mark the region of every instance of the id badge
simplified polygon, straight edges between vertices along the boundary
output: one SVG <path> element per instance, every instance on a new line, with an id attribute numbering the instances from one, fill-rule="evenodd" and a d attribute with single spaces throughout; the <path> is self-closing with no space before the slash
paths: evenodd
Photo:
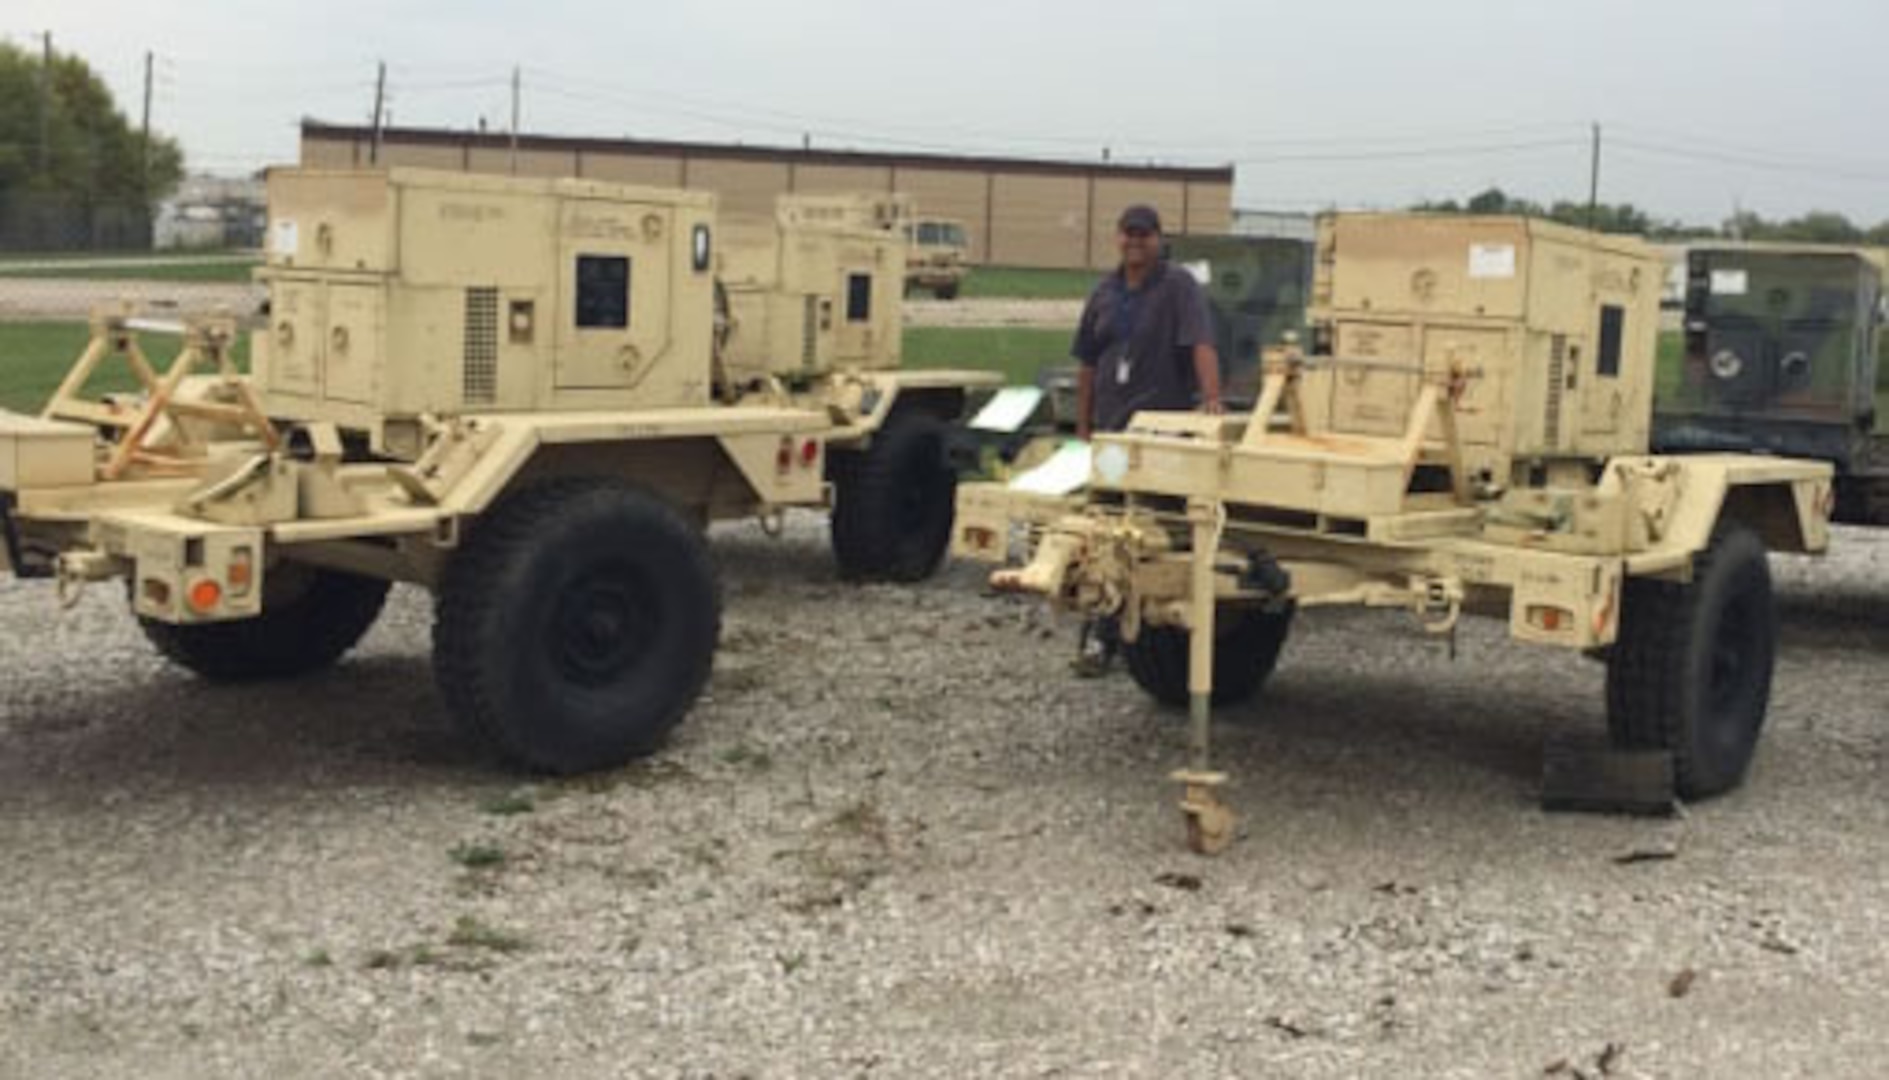
<path id="1" fill-rule="evenodd" d="M 1118 357 L 1116 364 L 1116 381 L 1118 385 L 1128 385 L 1132 374 L 1133 362 L 1125 353 Z"/>

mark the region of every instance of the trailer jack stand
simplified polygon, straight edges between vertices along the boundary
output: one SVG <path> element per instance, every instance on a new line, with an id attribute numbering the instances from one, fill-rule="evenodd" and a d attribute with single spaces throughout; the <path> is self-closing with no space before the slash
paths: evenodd
<path id="1" fill-rule="evenodd" d="M 1173 773 L 1171 778 L 1185 786 L 1180 806 L 1186 818 L 1188 847 L 1199 855 L 1218 855 L 1232 843 L 1236 821 L 1233 812 L 1218 799 L 1217 790 L 1226 783 L 1226 774 L 1211 770 L 1212 703 L 1216 607 L 1214 563 L 1225 522 L 1224 506 L 1203 500 L 1190 502 L 1190 518 L 1193 525 L 1190 600 L 1188 768 Z"/>
<path id="2" fill-rule="evenodd" d="M 1227 782 L 1226 773 L 1177 769 L 1170 778 L 1185 787 L 1179 806 L 1186 819 L 1188 848 L 1198 855 L 1217 855 L 1224 851 L 1233 839 L 1237 819 L 1233 813 L 1218 797 L 1217 790 Z"/>

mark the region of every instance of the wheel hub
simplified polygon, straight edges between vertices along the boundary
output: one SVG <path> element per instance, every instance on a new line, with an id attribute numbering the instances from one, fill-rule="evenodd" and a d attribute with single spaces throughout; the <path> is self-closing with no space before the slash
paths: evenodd
<path id="1" fill-rule="evenodd" d="M 581 576 L 560 597 L 554 618 L 550 647 L 561 671 L 572 680 L 589 686 L 612 682 L 640 664 L 654 645 L 660 620 L 654 596 L 641 576 L 628 567 L 604 567 Z"/>

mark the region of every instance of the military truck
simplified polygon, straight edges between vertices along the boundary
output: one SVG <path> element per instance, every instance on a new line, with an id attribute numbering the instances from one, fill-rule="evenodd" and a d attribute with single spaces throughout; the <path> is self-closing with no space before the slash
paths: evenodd
<path id="1" fill-rule="evenodd" d="M 1694 246 L 1686 256 L 1684 352 L 1656 395 L 1653 444 L 1659 452 L 1753 451 L 1824 460 L 1836 468 L 1837 522 L 1889 526 L 1889 366 L 1881 363 L 1885 309 L 1882 251 L 1806 246 Z"/>
<path id="2" fill-rule="evenodd" d="M 1312 274 L 1312 243 L 1285 238 L 1198 234 L 1178 234 L 1167 239 L 1165 256 L 1172 266 L 1193 274 L 1201 283 L 1212 316 L 1216 347 L 1220 357 L 1223 399 L 1231 409 L 1250 408 L 1258 398 L 1262 351 L 1304 331 Z M 1039 373 L 1038 385 L 1047 391 L 1050 420 L 1059 431 L 1076 429 L 1076 366 L 1072 363 L 1053 366 Z"/>
<path id="3" fill-rule="evenodd" d="M 993 587 L 1038 595 L 1063 609 L 1119 622 L 1129 674 L 1155 700 L 1190 707 L 1188 768 L 1179 773 L 1191 846 L 1207 852 L 1227 844 L 1233 825 L 1209 759 L 1210 706 L 1252 698 L 1276 666 L 1298 609 L 1340 605 L 1405 609 L 1436 635 L 1450 635 L 1466 613 L 1504 618 L 1517 641 L 1588 652 L 1607 663 L 1607 726 L 1617 745 L 1666 754 L 1678 794 L 1697 799 L 1735 788 L 1747 772 L 1767 709 L 1776 638 L 1766 551 L 1821 552 L 1827 547 L 1833 472 L 1827 463 L 1739 454 L 1648 456 L 1658 328 L 1660 266 L 1645 244 L 1518 218 L 1361 214 L 1323 218 L 1317 243 L 1310 342 L 1270 352 L 1257 406 L 1247 415 L 1140 413 L 1126 432 L 1094 438 L 1086 502 L 1079 512 L 1043 520 L 1036 494 L 987 484 L 961 487 L 954 545 L 960 555 L 1003 563 L 1018 544 L 1021 565 L 992 573 Z"/>
<path id="4" fill-rule="evenodd" d="M 435 592 L 434 671 L 449 713 L 466 733 L 517 766 L 563 774 L 603 768 L 654 749 L 695 700 L 710 672 L 719 626 L 719 595 L 703 531 L 708 522 L 833 505 L 835 554 L 851 576 L 910 580 L 931 572 L 948 543 L 954 485 L 942 439 L 984 377 L 896 371 L 899 237 L 781 219 L 755 237 L 723 245 L 711 195 L 661 189 L 425 172 L 288 170 L 269 174 L 268 306 L 246 376 L 234 366 L 235 320 L 215 317 L 169 327 L 119 311 L 98 315 L 89 347 L 38 418 L 0 413 L 0 517 L 8 564 L 16 576 L 54 578 L 63 598 L 96 581 L 122 588 L 141 627 L 164 656 L 211 681 L 287 678 L 334 664 L 375 622 L 391 582 L 415 582 Z M 99 399 L 85 387 L 105 363 L 127 365 L 143 393 Z M 164 330 L 182 334 L 182 350 L 167 369 L 147 357 L 141 338 Z"/>
<path id="5" fill-rule="evenodd" d="M 936 299 L 950 301 L 958 296 L 967 273 L 968 243 L 964 224 L 956 220 L 926 216 L 908 221 L 904 227 L 909 243 L 905 281 L 906 292 L 929 291 Z"/>

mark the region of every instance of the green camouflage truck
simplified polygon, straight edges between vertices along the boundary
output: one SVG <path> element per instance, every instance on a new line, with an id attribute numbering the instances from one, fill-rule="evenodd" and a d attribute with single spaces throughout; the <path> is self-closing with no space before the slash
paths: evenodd
<path id="1" fill-rule="evenodd" d="M 1889 368 L 1880 361 L 1885 304 L 1882 253 L 1864 249 L 1802 246 L 1694 247 L 1687 255 L 1683 352 L 1663 370 L 1656 396 L 1653 442 L 1654 452 L 1749 451 L 1829 461 L 1837 470 L 1835 520 L 1856 524 L 1889 524 Z"/>
<path id="2" fill-rule="evenodd" d="M 1192 273 L 1202 284 L 1213 318 L 1216 345 L 1221 361 L 1223 397 L 1231 409 L 1250 408 L 1256 399 L 1261 376 L 1260 350 L 1304 329 L 1313 264 L 1312 243 L 1291 238 L 1183 234 L 1167 239 L 1167 257 L 1171 264 Z M 1075 366 L 1071 364 L 1043 369 L 1038 382 L 1049 393 L 1052 414 L 1060 429 L 1075 428 Z"/>

